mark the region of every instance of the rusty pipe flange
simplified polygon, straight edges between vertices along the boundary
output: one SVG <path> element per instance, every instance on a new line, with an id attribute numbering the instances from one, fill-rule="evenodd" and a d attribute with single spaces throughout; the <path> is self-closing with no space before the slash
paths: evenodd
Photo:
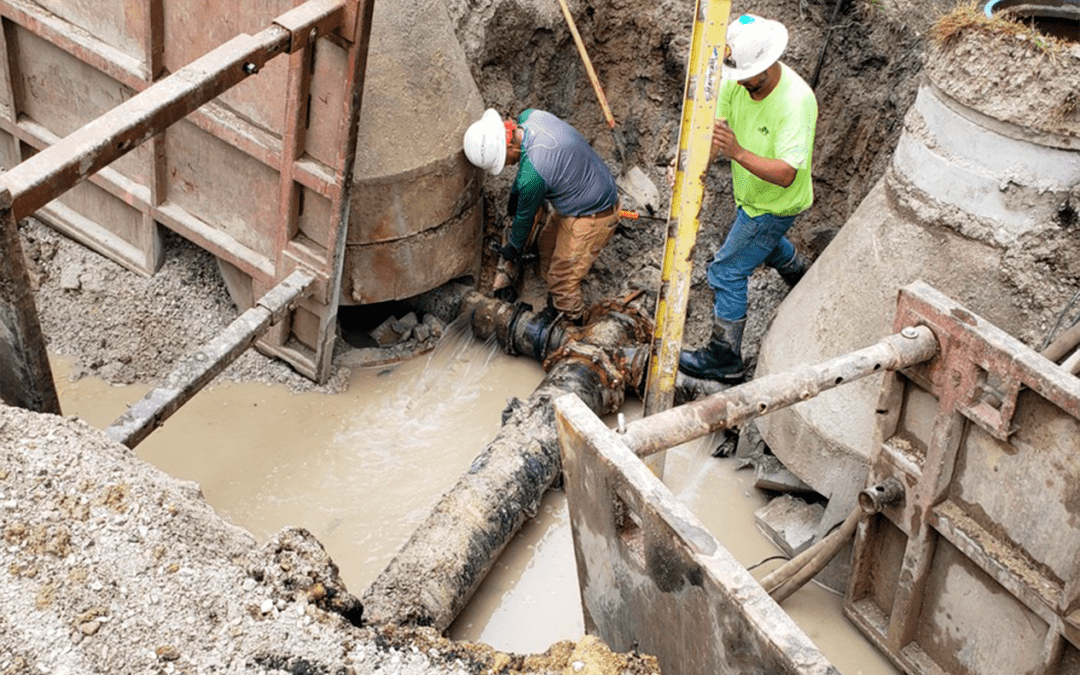
<path id="1" fill-rule="evenodd" d="M 574 358 L 587 363 L 589 368 L 597 373 L 604 387 L 614 391 L 621 391 L 627 380 L 626 374 L 611 360 L 606 349 L 592 344 L 574 341 L 569 341 L 551 354 L 543 363 L 544 370 L 548 371 L 556 362 L 566 359 Z"/>
<path id="2" fill-rule="evenodd" d="M 650 352 L 646 345 L 640 344 L 626 347 L 618 351 L 614 357 L 616 366 L 624 375 L 624 380 L 628 388 L 632 388 L 640 397 L 644 398 L 644 386 L 649 360 Z"/>
<path id="3" fill-rule="evenodd" d="M 637 292 L 622 301 L 605 300 L 595 304 L 585 312 L 585 323 L 588 324 L 598 320 L 611 313 L 616 313 L 630 318 L 634 324 L 634 331 L 633 338 L 635 342 L 646 344 L 650 342 L 655 331 L 652 319 L 644 313 L 640 307 L 630 307 L 628 303 L 641 292 Z"/>

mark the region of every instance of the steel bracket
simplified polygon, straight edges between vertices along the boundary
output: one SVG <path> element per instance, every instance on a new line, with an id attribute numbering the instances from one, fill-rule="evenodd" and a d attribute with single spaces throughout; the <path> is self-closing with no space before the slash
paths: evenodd
<path id="1" fill-rule="evenodd" d="M 347 3 L 342 0 L 312 0 L 277 17 L 273 23 L 289 31 L 291 36 L 288 51 L 292 53 L 305 49 L 320 37 L 339 31 L 344 28 L 348 13 L 346 4 L 355 5 L 355 1 Z"/>
<path id="2" fill-rule="evenodd" d="M 286 278 L 257 301 L 256 305 L 269 311 L 271 324 L 277 324 L 289 314 L 296 306 L 299 298 L 310 292 L 318 277 L 314 272 L 303 269 L 297 269 Z"/>

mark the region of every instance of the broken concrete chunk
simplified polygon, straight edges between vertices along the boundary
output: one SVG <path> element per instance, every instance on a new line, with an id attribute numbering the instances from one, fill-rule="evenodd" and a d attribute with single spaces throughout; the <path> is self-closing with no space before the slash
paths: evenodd
<path id="1" fill-rule="evenodd" d="M 405 339 L 411 330 L 402 324 L 399 320 L 394 317 L 390 317 L 371 332 L 371 336 L 380 347 L 386 347 L 397 343 Z"/>
<path id="2" fill-rule="evenodd" d="M 809 503 L 802 499 L 788 495 L 783 495 L 774 499 L 755 512 L 755 521 L 766 536 L 789 557 L 793 557 L 810 546 L 813 541 L 816 530 L 825 509 L 821 504 Z"/>
<path id="3" fill-rule="evenodd" d="M 814 490 L 801 479 L 789 470 L 774 455 L 763 455 L 756 460 L 755 488 L 785 493 L 813 494 Z"/>
<path id="4" fill-rule="evenodd" d="M 410 312 L 406 315 L 398 320 L 399 325 L 405 329 L 405 331 L 413 329 L 419 324 L 419 320 L 414 312 Z"/>
<path id="5" fill-rule="evenodd" d="M 64 267 L 61 273 L 60 282 L 61 288 L 65 290 L 79 290 L 81 286 L 80 276 L 81 277 L 83 270 L 81 265 L 76 264 Z"/>

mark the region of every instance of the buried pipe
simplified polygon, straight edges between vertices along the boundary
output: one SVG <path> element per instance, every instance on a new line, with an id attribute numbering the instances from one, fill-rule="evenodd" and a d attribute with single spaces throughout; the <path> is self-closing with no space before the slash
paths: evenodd
<path id="1" fill-rule="evenodd" d="M 1041 353 L 1044 357 L 1056 363 L 1060 362 L 1062 358 L 1080 346 L 1080 323 L 1077 323 L 1062 334 Z"/>
<path id="2" fill-rule="evenodd" d="M 573 392 L 597 415 L 615 412 L 622 405 L 625 388 L 637 386 L 644 376 L 648 353 L 639 346 L 651 333 L 648 319 L 612 305 L 593 307 L 588 325 L 581 329 L 565 329 L 539 346 L 536 316 L 529 308 L 516 307 L 469 290 L 460 301 L 461 312 L 471 317 L 474 332 L 480 339 L 496 335 L 508 350 L 544 358 L 547 375 L 525 402 L 514 398 L 503 412 L 503 426 L 454 486 L 441 500 L 361 597 L 366 621 L 375 624 L 428 626 L 444 632 L 463 609 L 500 554 L 525 521 L 537 513 L 543 495 L 561 474 L 561 458 L 554 418 L 553 400 Z"/>
<path id="3" fill-rule="evenodd" d="M 853 536 L 862 517 L 878 513 L 886 507 L 901 502 L 904 497 L 904 486 L 893 477 L 862 491 L 858 498 L 858 505 L 837 529 L 762 579 L 761 586 L 779 603 L 786 599 L 822 571 Z"/>

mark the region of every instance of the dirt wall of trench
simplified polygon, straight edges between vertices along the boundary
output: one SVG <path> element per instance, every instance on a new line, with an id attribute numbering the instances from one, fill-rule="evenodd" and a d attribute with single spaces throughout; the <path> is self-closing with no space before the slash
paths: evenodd
<path id="1" fill-rule="evenodd" d="M 821 61 L 817 92 L 819 115 L 814 161 L 815 204 L 792 229 L 791 238 L 812 260 L 821 252 L 886 169 L 918 84 L 929 24 L 951 4 L 929 0 L 903 4 L 894 0 L 843 0 L 830 30 L 836 3 L 825 0 L 769 0 L 732 5 L 732 17 L 747 11 L 785 22 L 791 39 L 783 60 L 810 82 Z M 618 0 L 610 2 L 568 2 L 628 151 L 624 166 L 640 166 L 661 189 L 664 217 L 668 207 L 664 171 L 677 145 L 687 56 L 691 35 L 694 3 L 687 0 Z M 557 2 L 544 0 L 448 0 L 448 6 L 486 104 L 509 116 L 531 106 L 546 109 L 566 119 L 583 133 L 617 174 L 620 170 L 612 136 Z M 666 224 L 658 221 L 626 221 L 599 260 L 586 285 L 587 301 L 643 289 L 651 309 L 659 279 Z M 693 285 L 686 331 L 688 345 L 703 340 L 709 331 L 711 292 L 705 281 L 705 267 L 725 235 L 734 214 L 729 167 L 719 164 L 710 169 L 694 261 Z M 787 289 L 774 273 L 760 270 L 751 281 L 751 317 L 745 342 L 746 354 L 752 357 L 771 314 Z M 498 237 L 512 174 L 507 170 L 502 177 L 487 179 L 488 237 Z"/>

